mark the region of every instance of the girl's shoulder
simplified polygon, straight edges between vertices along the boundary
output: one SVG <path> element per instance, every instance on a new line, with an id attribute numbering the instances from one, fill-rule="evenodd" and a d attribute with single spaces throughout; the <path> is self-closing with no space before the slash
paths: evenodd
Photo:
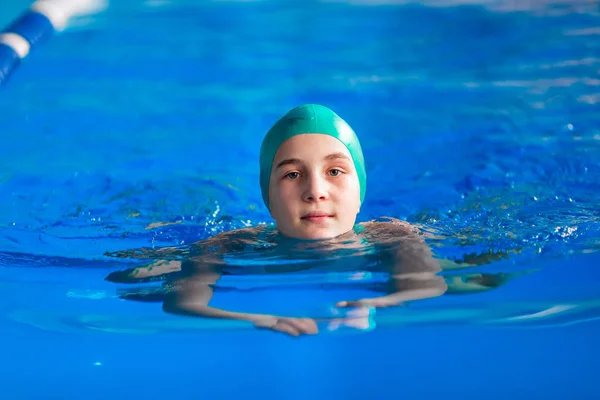
<path id="1" fill-rule="evenodd" d="M 221 242 L 225 241 L 234 242 L 240 242 L 244 243 L 253 242 L 263 239 L 267 236 L 274 233 L 274 229 L 269 225 L 259 225 L 257 226 L 242 228 L 238 229 L 221 233 L 211 238 L 212 240 Z"/>
<path id="2" fill-rule="evenodd" d="M 255 243 L 263 238 L 270 230 L 268 225 L 261 225 L 257 226 L 237 229 L 220 233 L 195 243 L 196 250 L 204 252 L 208 250 L 213 253 L 230 253 L 228 252 L 243 250 L 247 245 Z"/>
<path id="3" fill-rule="evenodd" d="M 399 236 L 405 236 L 419 233 L 419 227 L 408 222 L 400 220 L 396 218 L 388 217 L 384 217 L 378 219 L 360 223 L 358 225 L 362 227 L 363 234 L 364 234 L 370 237 L 374 237 L 380 240 L 385 238 L 390 235 L 392 235 L 396 238 Z"/>

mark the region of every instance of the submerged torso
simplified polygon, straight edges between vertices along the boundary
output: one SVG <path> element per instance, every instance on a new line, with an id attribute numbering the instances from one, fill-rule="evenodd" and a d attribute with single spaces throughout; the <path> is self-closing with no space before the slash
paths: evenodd
<path id="1" fill-rule="evenodd" d="M 398 225 L 376 222 L 368 222 L 355 225 L 351 231 L 332 239 L 311 241 L 288 238 L 280 234 L 274 226 L 266 225 L 229 232 L 199 243 L 193 258 L 197 261 L 219 265 L 222 275 L 287 274 L 296 272 L 320 274 L 324 273 L 389 272 L 389 265 L 385 265 L 389 257 L 382 257 L 382 252 L 390 248 L 395 240 L 402 240 L 398 236 Z"/>

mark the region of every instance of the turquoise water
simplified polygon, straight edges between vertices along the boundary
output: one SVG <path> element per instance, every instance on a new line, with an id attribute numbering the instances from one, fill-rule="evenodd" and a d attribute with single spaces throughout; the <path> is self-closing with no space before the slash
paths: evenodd
<path id="1" fill-rule="evenodd" d="M 419 5 L 391 1 L 369 6 L 348 2 L 265 1 L 261 2 L 146 2 L 129 0 L 111 4 L 104 12 L 82 19 L 31 54 L 0 93 L 0 290 L 0 331 L 3 337 L 0 385 L 9 398 L 91 398 L 237 396 L 252 393 L 270 398 L 417 398 L 438 395 L 454 398 L 595 398 L 600 392 L 594 372 L 598 369 L 600 204 L 600 35 L 598 2 L 432 2 Z M 324 325 L 319 336 L 295 339 L 255 329 L 246 324 L 177 317 L 163 313 L 160 304 L 125 301 L 118 296 L 126 286 L 103 281 L 109 272 L 137 265 L 139 261 L 104 256 L 108 252 L 145 247 L 185 246 L 223 231 L 272 221 L 261 201 L 258 183 L 258 149 L 264 133 L 280 114 L 305 101 L 327 104 L 348 120 L 362 138 L 370 181 L 360 221 L 388 215 L 417 223 L 437 238 L 429 241 L 439 254 L 454 259 L 491 250 L 507 253 L 509 258 L 453 274 L 514 274 L 514 279 L 494 289 L 415 302 L 403 308 L 380 310 L 363 319 L 365 329 Z M 345 280 L 344 276 L 306 273 L 293 278 L 306 284 L 292 290 L 272 283 L 275 277 L 250 276 L 220 283 L 230 289 L 214 300 L 235 309 L 264 310 L 275 306 L 288 313 L 323 314 L 340 296 L 355 295 L 364 289 L 319 290 L 315 282 Z M 28 5 L 15 0 L 0 6 L 3 26 Z M 243 292 L 245 285 L 267 287 L 262 291 Z"/>

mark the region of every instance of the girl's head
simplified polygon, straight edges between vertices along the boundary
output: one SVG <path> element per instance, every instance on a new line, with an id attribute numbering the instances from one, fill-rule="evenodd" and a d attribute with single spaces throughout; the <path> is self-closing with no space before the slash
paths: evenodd
<path id="1" fill-rule="evenodd" d="M 271 214 L 275 220 L 279 231 L 286 236 L 303 239 L 323 239 L 336 237 L 352 229 L 364 198 L 366 186 L 366 171 L 361 147 L 356 135 L 349 125 L 331 110 L 323 106 L 310 104 L 295 108 L 286 114 L 269 130 L 262 143 L 260 157 L 260 181 L 263 199 Z"/>

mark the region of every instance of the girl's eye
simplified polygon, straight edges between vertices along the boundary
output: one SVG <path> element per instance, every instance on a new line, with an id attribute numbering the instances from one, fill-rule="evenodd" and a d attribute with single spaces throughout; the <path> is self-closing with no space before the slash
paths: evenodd
<path id="1" fill-rule="evenodd" d="M 329 171 L 329 173 L 330 175 L 336 177 L 334 176 L 339 176 L 342 172 L 338 169 L 333 169 Z"/>
<path id="2" fill-rule="evenodd" d="M 285 178 L 291 179 L 295 179 L 299 177 L 299 173 L 297 172 L 291 172 L 287 174 L 286 173 Z"/>

